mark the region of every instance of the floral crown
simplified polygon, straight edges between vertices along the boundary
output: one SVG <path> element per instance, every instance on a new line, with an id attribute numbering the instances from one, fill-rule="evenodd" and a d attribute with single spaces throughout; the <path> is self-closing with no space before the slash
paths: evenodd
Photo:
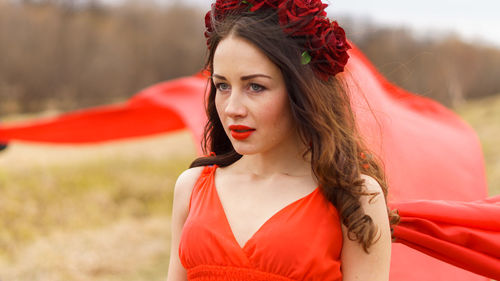
<path id="1" fill-rule="evenodd" d="M 243 12 L 256 12 L 262 9 L 272 9 L 276 11 L 279 19 L 279 23 L 286 34 L 292 38 L 306 38 L 306 40 L 301 40 L 304 51 L 302 54 L 302 64 L 307 64 L 311 63 L 317 75 L 322 79 L 327 80 L 329 76 L 334 76 L 339 73 L 344 71 L 345 66 L 349 58 L 347 51 L 351 47 L 347 41 L 344 30 L 340 27 L 336 21 L 330 21 L 327 17 L 325 9 L 328 5 L 321 2 L 321 0 L 217 0 L 212 5 L 212 10 L 207 13 L 205 19 L 206 28 L 205 35 L 207 39 L 207 44 L 210 48 L 211 35 L 214 31 L 212 23 L 214 20 L 221 21 L 228 15 Z"/>

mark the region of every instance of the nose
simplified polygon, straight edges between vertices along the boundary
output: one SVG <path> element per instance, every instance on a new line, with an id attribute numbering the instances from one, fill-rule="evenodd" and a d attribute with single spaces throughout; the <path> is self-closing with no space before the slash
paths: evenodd
<path id="1" fill-rule="evenodd" d="M 247 109 L 245 105 L 243 93 L 234 89 L 229 96 L 225 107 L 225 111 L 226 115 L 232 118 L 238 118 L 245 117 L 247 113 Z"/>

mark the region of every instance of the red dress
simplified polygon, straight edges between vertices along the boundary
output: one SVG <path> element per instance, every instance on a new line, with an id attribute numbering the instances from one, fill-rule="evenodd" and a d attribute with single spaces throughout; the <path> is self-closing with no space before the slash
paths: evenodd
<path id="1" fill-rule="evenodd" d="M 237 242 L 230 227 L 215 186 L 214 176 L 217 165 L 204 167 L 192 191 L 189 207 L 189 213 L 182 231 L 179 248 L 180 261 L 187 271 L 188 280 L 193 281 L 223 280 L 240 281 L 261 281 L 288 280 L 327 281 L 342 280 L 340 256 L 342 245 L 342 237 L 341 226 L 337 210 L 323 195 L 318 187 L 314 191 L 284 207 L 267 220 L 242 247 Z"/>

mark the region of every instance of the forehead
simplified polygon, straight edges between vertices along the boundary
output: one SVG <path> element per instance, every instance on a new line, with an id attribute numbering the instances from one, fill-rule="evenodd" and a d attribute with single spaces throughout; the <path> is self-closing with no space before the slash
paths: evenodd
<path id="1" fill-rule="evenodd" d="M 223 39 L 218 45 L 214 54 L 213 64 L 214 72 L 218 74 L 225 75 L 233 74 L 238 75 L 244 75 L 251 74 L 256 72 L 263 73 L 270 75 L 276 75 L 280 73 L 279 69 L 257 46 L 242 38 L 234 36 Z"/>

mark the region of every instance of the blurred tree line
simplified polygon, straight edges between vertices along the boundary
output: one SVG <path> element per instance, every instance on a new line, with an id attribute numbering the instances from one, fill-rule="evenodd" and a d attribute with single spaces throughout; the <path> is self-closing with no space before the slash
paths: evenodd
<path id="1" fill-rule="evenodd" d="M 120 101 L 151 84 L 176 77 L 190 75 L 199 71 L 203 65 L 206 44 L 203 35 L 202 12 L 178 5 L 163 9 L 138 1 L 114 7 L 104 6 L 95 1 L 32 0 L 30 1 L 5 1 L 0 3 L 0 114 L 38 111 L 48 109 L 59 109 L 66 110 Z"/>
<path id="2" fill-rule="evenodd" d="M 349 18 L 345 18 L 341 21 L 348 31 L 352 31 L 349 37 L 365 54 L 386 78 L 405 89 L 434 99 L 449 107 L 457 106 L 466 100 L 483 97 L 500 93 L 500 48 L 478 43 L 471 43 L 463 41 L 456 33 L 431 33 L 426 36 L 417 36 L 410 30 L 406 28 L 394 28 L 380 27 L 366 20 L 362 21 Z"/>
<path id="3" fill-rule="evenodd" d="M 117 6 L 105 6 L 97 0 L 20 0 L 16 1 L 0 0 L 0 114 L 32 112 L 50 109 L 68 110 L 124 100 L 143 88 L 160 81 L 193 74 L 202 68 L 205 57 L 205 48 L 203 16 L 205 11 L 182 5 L 176 0 L 174 4 L 160 7 L 146 1 L 129 1 Z M 448 106 L 453 106 L 467 99 L 500 93 L 500 49 L 465 42 L 453 35 L 430 38 L 419 38 L 407 29 L 381 28 L 371 23 L 348 18 L 338 19 L 353 41 L 388 79 L 406 89 L 435 99 Z"/>

